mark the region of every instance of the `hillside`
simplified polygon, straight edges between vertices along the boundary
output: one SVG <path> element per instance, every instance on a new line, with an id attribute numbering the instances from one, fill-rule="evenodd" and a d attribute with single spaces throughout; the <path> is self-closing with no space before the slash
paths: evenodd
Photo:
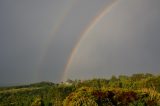
<path id="1" fill-rule="evenodd" d="M 88 80 L 81 81 L 83 80 L 68 80 L 65 82 L 57 84 L 50 82 L 43 82 L 27 85 L 20 86 L 6 87 L 1 87 L 0 90 L 0 106 L 160 106 L 160 75 L 154 76 L 156 75 L 148 74 L 134 74 L 131 76 L 121 75 L 117 77 L 113 76 L 109 79 L 102 79 L 100 78 Z"/>

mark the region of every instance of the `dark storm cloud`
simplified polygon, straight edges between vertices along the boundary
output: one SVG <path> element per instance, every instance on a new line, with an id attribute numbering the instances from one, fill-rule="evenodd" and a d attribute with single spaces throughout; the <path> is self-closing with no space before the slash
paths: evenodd
<path id="1" fill-rule="evenodd" d="M 160 55 L 159 57 L 160 50 L 159 48 L 160 34 L 159 30 L 160 26 L 160 18 L 159 7 L 160 1 L 156 0 L 151 1 L 149 0 L 136 0 L 132 1 L 124 0 L 120 2 L 102 19 L 84 39 L 81 43 L 79 48 L 77 54 L 75 55 L 69 70 L 68 71 L 68 76 L 72 78 L 81 78 L 102 77 L 107 77 L 112 75 L 127 74 L 139 73 L 144 72 L 155 73 L 159 73 L 160 68 L 159 63 L 160 65 Z"/>
<path id="2" fill-rule="evenodd" d="M 43 45 L 45 40 L 48 36 L 49 32 L 53 30 L 52 28 L 56 22 L 57 21 L 58 21 L 61 15 L 66 8 L 68 8 L 68 4 L 65 0 L 63 1 L 54 1 L 50 0 L 46 1 L 40 0 L 26 0 L 28 1 L 22 0 L 24 1 L 18 0 L 3 0 L 1 1 L 0 2 L 0 15 L 1 13 L 0 21 L 0 50 L 1 48 L 0 57 L 0 68 L 1 76 L 0 83 L 7 83 L 34 82 L 34 68 L 38 59 Z M 55 73 L 59 73 L 57 72 L 55 71 Z M 72 1 L 67 1 L 70 2 Z"/>
<path id="3" fill-rule="evenodd" d="M 59 81 L 60 77 L 62 73 L 68 57 L 71 52 L 71 50 L 79 37 L 79 34 L 84 28 L 87 24 L 96 14 L 101 8 L 111 1 L 111 0 L 108 1 L 104 0 L 99 1 L 95 0 L 89 1 L 84 0 L 80 1 L 68 0 L 33 0 L 1 0 L 0 3 L 0 15 L 1 13 L 0 22 L 0 80 L 0 84 L 13 84 L 42 81 L 43 80 L 47 80 L 56 82 Z M 57 32 L 52 36 L 50 41 L 47 40 L 50 35 L 49 35 L 56 26 L 57 23 L 61 21 L 63 14 L 65 14 L 66 10 L 70 10 L 64 19 L 64 21 Z M 39 63 L 39 58 L 42 58 L 40 62 Z M 42 48 L 47 46 L 47 49 Z"/>
<path id="4" fill-rule="evenodd" d="M 43 62 L 42 68 L 40 74 L 40 76 L 41 78 L 53 79 L 52 76 L 57 77 L 56 79 L 62 80 L 61 79 L 64 69 L 64 67 L 66 64 L 70 54 L 71 53 L 73 48 L 77 42 L 80 37 L 80 34 L 88 24 L 92 18 L 96 16 L 97 12 L 99 12 L 100 11 L 102 7 L 106 6 L 107 4 L 111 2 L 111 0 L 106 1 L 104 0 L 100 2 L 99 2 L 96 0 L 92 0 L 92 2 L 88 1 L 77 1 L 73 8 L 72 9 L 69 13 L 64 22 L 61 26 L 59 31 L 57 32 L 55 37 L 53 39 L 49 47 L 45 58 Z M 56 76 L 54 70 L 58 71 L 57 75 Z M 48 78 L 47 78 L 47 74 L 50 77 Z M 45 72 L 49 72 L 51 74 L 46 73 Z M 47 71 L 46 70 L 47 68 Z"/>
<path id="5" fill-rule="evenodd" d="M 73 48 L 80 37 L 81 33 L 95 16 L 100 12 L 102 8 L 108 4 L 113 0 L 40 0 L 1 0 L 0 3 L 0 85 L 5 84 L 22 84 L 46 80 L 49 81 L 58 82 L 63 73 L 65 65 Z M 100 76 L 109 76 L 113 74 L 129 74 L 137 72 L 146 72 L 159 73 L 160 55 L 159 57 L 160 51 L 159 47 L 160 35 L 159 31 L 160 25 L 160 13 L 159 0 L 119 0 L 118 4 L 107 14 L 102 19 L 85 38 L 81 43 L 77 53 L 72 62 L 68 75 L 74 78 L 80 78 L 84 77 L 86 78 Z M 57 31 L 53 31 L 57 28 Z"/>

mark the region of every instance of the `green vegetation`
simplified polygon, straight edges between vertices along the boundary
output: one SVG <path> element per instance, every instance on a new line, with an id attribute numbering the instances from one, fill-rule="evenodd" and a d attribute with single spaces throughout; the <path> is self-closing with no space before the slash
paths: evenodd
<path id="1" fill-rule="evenodd" d="M 83 80 L 85 81 L 78 80 L 72 81 L 74 80 L 68 80 L 65 82 L 57 84 L 49 82 L 44 82 L 27 85 L 22 86 L 6 87 L 1 87 L 0 90 L 0 106 L 160 106 L 160 77 L 158 74 L 157 76 L 150 74 L 134 74 L 131 76 L 121 75 L 117 77 L 113 76 L 109 79 L 100 79 L 100 78 L 89 80 Z"/>

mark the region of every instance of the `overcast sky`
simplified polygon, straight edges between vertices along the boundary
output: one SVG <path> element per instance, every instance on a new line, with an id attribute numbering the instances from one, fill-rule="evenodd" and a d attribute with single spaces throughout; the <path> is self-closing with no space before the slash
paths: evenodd
<path id="1" fill-rule="evenodd" d="M 66 64 L 74 46 L 76 45 L 81 36 L 80 35 L 91 21 L 101 10 L 101 9 L 110 4 L 114 0 L 1 0 L 0 3 L 0 85 L 34 83 L 32 82 L 47 81 L 58 82 L 60 81 Z M 127 74 L 142 72 L 146 73 L 147 72 L 156 74 L 160 72 L 160 30 L 160 0 L 119 0 L 117 4 L 111 9 L 109 13 L 104 16 L 87 35 L 83 37 L 76 53 L 67 71 L 67 77 L 73 79 L 78 78 L 85 79 L 95 77 L 109 77 L 112 75 Z"/>

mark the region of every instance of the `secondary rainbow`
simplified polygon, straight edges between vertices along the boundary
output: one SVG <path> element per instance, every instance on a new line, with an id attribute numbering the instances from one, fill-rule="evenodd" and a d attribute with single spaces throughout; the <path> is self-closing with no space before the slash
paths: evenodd
<path id="1" fill-rule="evenodd" d="M 44 45 L 41 47 L 42 49 L 40 53 L 40 55 L 37 61 L 35 68 L 33 69 L 34 71 L 33 70 L 34 74 L 35 80 L 37 80 L 39 76 L 36 74 L 40 73 L 38 72 L 40 67 L 43 63 L 44 57 L 46 56 L 47 52 L 49 46 L 52 41 L 53 37 L 57 35 L 56 34 L 60 29 L 60 28 L 68 15 L 74 6 L 77 2 L 79 0 L 71 0 L 71 2 L 69 6 L 69 8 L 65 9 L 64 10 L 60 16 L 59 20 L 57 20 L 57 21 L 54 25 L 52 29 L 53 29 L 48 35 L 44 41 Z"/>
<path id="2" fill-rule="evenodd" d="M 68 69 L 71 64 L 75 54 L 76 54 L 77 51 L 80 45 L 80 42 L 83 41 L 81 40 L 85 38 L 86 35 L 87 37 L 87 35 L 95 26 L 107 13 L 109 13 L 114 6 L 116 3 L 117 5 L 118 0 L 113 0 L 113 2 L 107 5 L 102 9 L 100 13 L 93 18 L 87 26 L 83 32 L 82 30 L 82 34 L 81 32 L 80 37 L 78 41 L 72 50 L 72 51 L 65 66 L 61 80 L 61 81 L 65 81 L 67 76 L 67 74 L 69 70 Z"/>

